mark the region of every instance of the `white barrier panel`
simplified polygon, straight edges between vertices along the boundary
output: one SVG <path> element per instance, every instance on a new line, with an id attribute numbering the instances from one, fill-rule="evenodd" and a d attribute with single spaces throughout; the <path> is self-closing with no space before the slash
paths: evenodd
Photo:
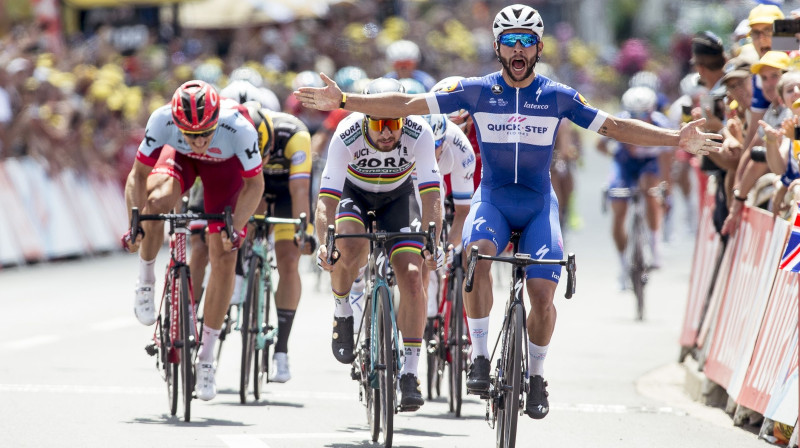
<path id="1" fill-rule="evenodd" d="M 712 338 L 704 368 L 706 376 L 725 388 L 730 396 L 735 400 L 751 357 L 777 267 L 785 236 L 781 235 L 778 242 L 773 237 L 773 216 L 764 211 L 746 206 L 733 245 L 733 262 L 719 311 L 717 327 Z M 743 373 L 736 373 L 740 368 Z"/>
<path id="2" fill-rule="evenodd" d="M 33 183 L 28 175 L 28 159 L 8 159 L 0 163 L 0 168 L 3 172 L 4 181 L 3 190 L 9 192 L 11 196 L 3 205 L 3 212 L 7 217 L 6 221 L 12 228 L 17 247 L 21 250 L 23 257 L 26 261 L 39 261 L 46 257 L 46 245 L 41 236 L 41 205 L 36 190 L 37 184 Z"/>
<path id="3" fill-rule="evenodd" d="M 772 420 L 791 425 L 795 423 L 798 413 L 798 364 L 798 330 L 796 325 L 791 338 L 791 344 L 792 350 L 786 352 L 775 386 L 771 392 L 771 398 L 764 415 Z"/>
<path id="4" fill-rule="evenodd" d="M 0 266 L 21 264 L 25 261 L 23 253 L 18 243 L 13 225 L 13 216 L 23 212 L 14 212 L 15 208 L 21 209 L 21 205 L 14 194 L 14 190 L 11 184 L 7 178 L 1 162 L 0 163 Z"/>
<path id="5" fill-rule="evenodd" d="M 767 308 L 750 365 L 737 401 L 741 405 L 762 414 L 766 412 L 767 406 L 771 398 L 770 394 L 778 381 L 779 373 L 787 353 L 792 353 L 796 348 L 797 341 L 795 332 L 797 328 L 798 310 L 798 274 L 779 270 L 774 283 Z M 776 227 L 780 225 L 788 231 L 788 223 L 782 220 L 776 220 Z"/>
<path id="6" fill-rule="evenodd" d="M 713 280 L 714 269 L 721 245 L 720 239 L 713 225 L 713 195 L 707 193 L 708 198 L 701 204 L 697 238 L 695 244 L 688 296 L 680 340 L 680 346 L 685 347 L 695 347 L 699 330 L 701 325 L 702 313 L 709 295 L 709 289 Z"/>

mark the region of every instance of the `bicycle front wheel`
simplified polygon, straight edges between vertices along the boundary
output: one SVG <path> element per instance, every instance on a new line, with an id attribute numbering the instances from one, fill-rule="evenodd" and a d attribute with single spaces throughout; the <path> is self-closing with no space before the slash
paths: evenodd
<path id="1" fill-rule="evenodd" d="M 241 317 L 242 321 L 240 326 L 240 330 L 242 337 L 242 350 L 240 372 L 240 403 L 246 403 L 251 369 L 255 355 L 256 336 L 259 329 L 257 314 L 258 288 L 261 275 L 262 266 L 260 258 L 253 256 L 247 273 L 246 291 L 243 306 L 243 311 Z"/>
<path id="2" fill-rule="evenodd" d="M 466 339 L 466 329 L 464 323 L 462 289 L 463 277 L 464 273 L 462 269 L 456 269 L 453 281 L 453 295 L 449 319 L 448 338 L 448 353 L 450 360 L 449 366 L 450 398 L 450 409 L 457 418 L 461 416 L 464 371 L 466 363 L 464 346 Z"/>
<path id="3" fill-rule="evenodd" d="M 181 338 L 183 343 L 181 353 L 181 371 L 183 388 L 184 410 L 184 421 L 189 422 L 191 414 L 191 402 L 195 385 L 194 382 L 193 350 L 195 343 L 195 333 L 196 327 L 192 314 L 189 290 L 188 268 L 185 267 L 180 270 L 179 278 L 180 290 L 180 306 Z"/>
<path id="4" fill-rule="evenodd" d="M 269 333 L 271 333 L 273 328 L 270 324 L 270 305 L 272 289 L 271 280 L 271 267 L 269 263 L 265 263 L 262 267 L 264 273 L 263 282 L 263 293 L 258 304 L 258 312 L 256 316 L 260 338 L 264 338 Z M 267 381 L 269 374 L 270 358 L 269 360 L 270 346 L 274 341 L 267 339 L 262 349 L 256 348 L 254 355 L 254 364 L 253 369 L 254 377 L 253 381 L 254 393 L 255 398 L 259 400 L 263 384 Z"/>
<path id="5" fill-rule="evenodd" d="M 496 447 L 501 448 L 515 448 L 517 424 L 521 399 L 522 369 L 522 340 L 524 332 L 525 324 L 521 306 L 517 304 L 512 307 L 509 325 L 504 334 L 502 357 L 500 363 L 500 370 L 497 375 L 500 402 L 498 408 L 497 440 Z"/>
<path id="6" fill-rule="evenodd" d="M 180 390 L 178 381 L 180 364 L 174 362 L 170 362 L 169 352 L 176 349 L 173 346 L 173 342 L 170 337 L 171 313 L 172 308 L 171 297 L 171 291 L 168 286 L 164 297 L 163 306 L 163 313 L 159 318 L 159 328 L 158 332 L 159 344 L 159 362 L 163 371 L 163 376 L 167 386 L 168 398 L 168 405 L 170 409 L 170 414 L 174 416 L 177 413 Z M 171 283 L 171 278 L 167 277 L 167 285 Z"/>
<path id="7" fill-rule="evenodd" d="M 387 448 L 392 447 L 393 429 L 393 417 L 395 408 L 396 380 L 396 366 L 394 348 L 394 334 L 390 309 L 390 298 L 387 288 L 381 287 L 378 291 L 377 333 L 378 341 L 377 367 L 379 378 L 379 389 L 375 391 L 378 395 L 377 399 L 380 403 L 380 422 L 384 445 Z"/>

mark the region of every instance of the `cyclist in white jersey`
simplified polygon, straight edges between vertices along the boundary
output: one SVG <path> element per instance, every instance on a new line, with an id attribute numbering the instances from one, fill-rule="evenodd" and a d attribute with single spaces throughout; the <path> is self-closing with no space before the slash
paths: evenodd
<path id="1" fill-rule="evenodd" d="M 344 118 L 339 125 L 330 144 L 326 166 L 323 171 L 316 211 L 316 227 L 320 243 L 325 242 L 325 232 L 329 224 L 335 223 L 337 233 L 365 233 L 369 210 L 375 210 L 377 228 L 388 232 L 427 230 L 427 222 L 434 222 L 438 231 L 441 227 L 440 188 L 439 171 L 435 159 L 431 129 L 421 117 L 390 118 L 393 114 L 367 116 L 356 113 Z M 414 411 L 424 404 L 417 379 L 417 369 L 425 321 L 425 297 L 421 275 L 423 243 L 421 237 L 392 240 L 387 248 L 401 297 L 397 315 L 397 324 L 402 336 L 405 356 L 399 380 L 401 410 Z M 368 241 L 361 239 L 337 240 L 338 262 L 332 265 L 327 263 L 327 247 L 322 243 L 318 250 L 318 265 L 331 273 L 331 285 L 335 303 L 332 351 L 338 361 L 349 365 L 355 358 L 353 351 L 353 312 L 348 300 L 349 290 L 361 267 L 366 263 L 369 250 Z M 380 78 L 367 85 L 367 94 L 391 91 L 402 92 L 403 87 L 396 79 Z M 422 201 L 421 215 L 413 192 L 418 188 Z M 418 187 L 412 181 L 411 175 L 415 168 L 419 179 Z"/>
<path id="2" fill-rule="evenodd" d="M 233 208 L 233 226 L 230 239 L 221 230 L 225 224 L 220 221 L 209 221 L 209 257 L 212 268 L 206 294 L 202 343 L 198 356 L 196 391 L 199 398 L 209 400 L 216 396 L 214 351 L 233 288 L 236 251 L 244 238 L 244 228 L 259 202 L 264 188 L 261 161 L 256 130 L 239 110 L 220 106 L 221 99 L 213 86 L 195 79 L 185 83 L 176 90 L 171 104 L 160 107 L 150 117 L 132 169 L 128 177 L 125 191 L 127 208 L 137 207 L 145 214 L 168 213 L 199 176 L 205 186 L 204 200 L 206 213 L 222 213 L 227 205 Z M 135 296 L 135 314 L 142 324 L 151 325 L 157 320 L 154 301 L 155 259 L 163 243 L 164 227 L 162 221 L 146 221 L 141 224 L 143 232 L 132 242 L 129 230 L 122 238 L 123 245 L 131 252 L 140 251 L 140 267 Z"/>
<path id="3" fill-rule="evenodd" d="M 462 80 L 439 92 L 414 95 L 396 93 L 371 96 L 352 94 L 344 95 L 331 79 L 323 75 L 326 88 L 300 88 L 294 94 L 304 106 L 324 110 L 340 107 L 374 116 L 419 115 L 467 110 L 473 118 L 478 134 L 483 171 L 480 186 L 474 196 L 462 237 L 462 245 L 477 245 L 481 253 L 494 255 L 506 247 L 511 230 L 521 231 L 520 251 L 546 258 L 559 258 L 563 252 L 558 215 L 558 204 L 550 184 L 549 169 L 555 137 L 560 119 L 566 117 L 580 126 L 623 142 L 643 146 L 678 146 L 693 154 L 706 154 L 710 151 L 718 152 L 721 145 L 711 139 L 721 139 L 721 135 L 701 132 L 697 128 L 704 123 L 703 119 L 689 123 L 680 130 L 663 129 L 637 120 L 614 117 L 589 105 L 583 97 L 573 89 L 536 74 L 533 70 L 543 49 L 543 22 L 538 12 L 529 6 L 516 4 L 502 9 L 494 19 L 495 52 L 503 67 L 501 71 L 481 77 Z M 543 418 L 549 411 L 543 365 L 556 320 L 556 310 L 552 302 L 561 270 L 535 266 L 526 270 L 526 288 L 531 302 L 530 313 L 527 320 L 530 382 L 525 412 L 533 418 Z M 493 303 L 489 261 L 480 261 L 475 270 L 475 287 L 465 298 L 473 352 L 467 387 L 473 393 L 483 393 L 489 386 L 488 317 Z"/>

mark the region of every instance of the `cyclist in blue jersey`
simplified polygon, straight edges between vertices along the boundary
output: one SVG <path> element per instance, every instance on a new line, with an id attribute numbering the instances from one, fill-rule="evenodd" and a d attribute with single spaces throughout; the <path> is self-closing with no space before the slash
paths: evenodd
<path id="1" fill-rule="evenodd" d="M 506 247 L 512 230 L 521 230 L 520 251 L 541 258 L 560 258 L 563 252 L 557 201 L 550 182 L 549 170 L 555 136 L 562 118 L 567 118 L 580 126 L 623 142 L 641 146 L 676 146 L 695 154 L 718 152 L 721 144 L 710 139 L 721 139 L 721 135 L 700 132 L 698 126 L 704 123 L 703 119 L 690 122 L 679 130 L 664 129 L 638 120 L 614 117 L 591 106 L 576 90 L 535 73 L 534 68 L 543 49 L 542 36 L 544 27 L 540 13 L 528 6 L 517 4 L 503 8 L 496 16 L 493 25 L 495 52 L 503 70 L 484 76 L 461 80 L 438 92 L 413 95 L 396 93 L 375 95 L 344 94 L 331 79 L 323 75 L 326 88 L 301 88 L 293 93 L 304 106 L 324 110 L 340 107 L 376 116 L 397 116 L 447 113 L 464 108 L 472 117 L 477 130 L 484 175 L 473 198 L 462 236 L 464 247 L 476 245 L 481 253 L 495 255 Z M 528 319 L 530 387 L 525 412 L 533 418 L 542 418 L 550 411 L 543 376 L 543 363 L 554 328 L 556 317 L 553 299 L 561 267 L 531 266 L 526 269 L 526 286 L 531 303 Z M 474 290 L 464 295 L 473 349 L 467 388 L 473 393 L 485 392 L 489 385 L 488 318 L 493 303 L 489 261 L 480 261 L 476 267 Z"/>

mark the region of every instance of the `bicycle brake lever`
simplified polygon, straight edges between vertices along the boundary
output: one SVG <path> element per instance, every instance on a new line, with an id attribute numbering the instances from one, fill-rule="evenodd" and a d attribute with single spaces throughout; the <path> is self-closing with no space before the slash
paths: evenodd
<path id="1" fill-rule="evenodd" d="M 140 220 L 138 207 L 132 207 L 131 212 L 131 243 L 135 243 L 139 233 L 139 228 Z"/>
<path id="2" fill-rule="evenodd" d="M 473 288 L 474 272 L 478 257 L 478 247 L 473 245 L 470 250 L 469 259 L 466 275 L 465 284 L 465 292 L 471 292 Z"/>
<path id="3" fill-rule="evenodd" d="M 233 223 L 232 210 L 230 206 L 226 206 L 224 210 L 224 214 L 225 230 L 230 241 L 232 238 L 232 232 L 237 231 L 233 227 Z"/>
<path id="4" fill-rule="evenodd" d="M 335 246 L 335 228 L 333 225 L 329 225 L 327 231 L 326 243 L 327 255 L 327 263 L 332 266 L 339 259 L 333 257 L 334 251 L 336 251 Z"/>
<path id="5" fill-rule="evenodd" d="M 567 285 L 565 296 L 566 299 L 571 299 L 575 292 L 576 286 L 576 263 L 574 254 L 569 254 L 567 260 L 566 268 L 567 268 Z"/>

